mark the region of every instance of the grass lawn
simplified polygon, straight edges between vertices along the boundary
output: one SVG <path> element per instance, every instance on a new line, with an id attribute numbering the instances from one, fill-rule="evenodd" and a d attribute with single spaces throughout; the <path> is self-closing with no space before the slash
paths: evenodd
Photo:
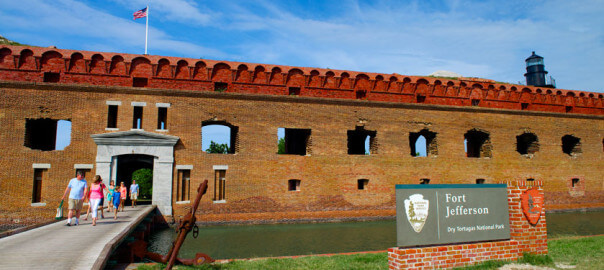
<path id="1" fill-rule="evenodd" d="M 331 270 L 342 269 L 388 269 L 387 262 L 387 252 L 382 253 L 375 253 L 348 255 L 320 256 L 313 256 L 297 258 L 245 260 L 236 261 L 220 264 L 204 265 L 197 268 L 193 267 L 179 266 L 174 269 L 296 269 L 327 269 Z M 548 246 L 549 250 L 549 256 L 529 256 L 519 262 L 546 266 L 552 268 L 558 268 L 553 264 L 560 264 L 576 266 L 576 269 L 604 269 L 604 255 L 603 251 L 604 243 L 604 236 L 595 236 L 593 237 L 568 237 L 553 239 L 549 240 Z M 463 269 L 496 269 L 504 264 L 504 262 L 488 262 L 483 264 L 466 268 Z M 139 265 L 138 270 L 163 269 L 165 266 L 157 264 L 155 265 Z"/>

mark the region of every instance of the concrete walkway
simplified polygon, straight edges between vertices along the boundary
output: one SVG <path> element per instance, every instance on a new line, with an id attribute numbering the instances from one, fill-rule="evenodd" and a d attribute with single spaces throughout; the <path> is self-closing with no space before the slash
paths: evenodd
<path id="1" fill-rule="evenodd" d="M 129 206 L 125 207 L 123 212 L 118 212 L 118 219 L 114 221 L 112 213 L 105 212 L 105 219 L 99 219 L 96 226 L 92 226 L 91 216 L 87 221 L 80 220 L 80 225 L 68 227 L 65 220 L 0 239 L 0 269 L 97 269 L 103 267 L 112 249 L 136 227 L 155 207 L 147 205 L 134 208 Z"/>

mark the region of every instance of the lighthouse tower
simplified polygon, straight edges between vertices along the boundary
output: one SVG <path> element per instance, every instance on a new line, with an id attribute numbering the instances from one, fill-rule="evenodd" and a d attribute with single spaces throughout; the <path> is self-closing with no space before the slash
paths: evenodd
<path id="1" fill-rule="evenodd" d="M 544 64 L 543 57 L 536 55 L 534 51 L 533 51 L 531 56 L 525 60 L 526 64 L 526 71 L 528 72 L 523 75 L 526 77 L 526 84 L 533 86 L 547 87 L 556 88 L 552 78 L 547 76 L 548 72 L 544 68 Z"/>

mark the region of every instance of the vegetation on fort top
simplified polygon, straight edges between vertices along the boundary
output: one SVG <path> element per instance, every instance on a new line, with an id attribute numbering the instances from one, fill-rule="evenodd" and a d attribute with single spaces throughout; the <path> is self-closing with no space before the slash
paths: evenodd
<path id="1" fill-rule="evenodd" d="M 251 260 L 241 260 L 224 263 L 217 263 L 196 267 L 178 266 L 174 269 L 331 269 L 388 269 L 387 252 L 371 253 L 348 255 L 320 256 L 311 256 L 296 258 L 263 259 Z M 568 237 L 548 240 L 549 255 L 544 256 L 540 255 L 525 254 L 517 263 L 548 267 L 542 269 L 561 269 L 565 268 L 586 269 L 604 269 L 604 235 L 589 237 Z M 481 264 L 459 269 L 495 269 L 514 262 L 500 261 L 489 261 Z M 163 269 L 166 265 L 156 264 L 154 265 L 140 265 L 137 269 L 141 270 L 154 269 Z M 510 269 L 526 269 L 519 266 Z"/>
<path id="2" fill-rule="evenodd" d="M 0 36 L 0 45 L 13 45 L 24 46 L 28 46 L 24 44 L 23 44 L 13 41 L 10 40 L 6 38 L 1 35 Z"/>

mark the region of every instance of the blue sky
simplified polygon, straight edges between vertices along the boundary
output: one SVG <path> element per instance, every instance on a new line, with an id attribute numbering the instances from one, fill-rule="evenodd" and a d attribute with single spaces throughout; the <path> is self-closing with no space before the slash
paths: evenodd
<path id="1" fill-rule="evenodd" d="M 546 69 L 556 80 L 557 88 L 603 92 L 601 76 L 604 72 L 604 0 L 569 1 L 564 0 L 542 1 L 448 1 L 313 1 L 309 0 L 289 1 L 241 0 L 219 1 L 165 0 L 161 1 L 129 0 L 89 1 L 60 0 L 52 1 L 30 0 L 0 0 L 0 35 L 22 43 L 41 46 L 55 46 L 66 49 L 134 53 L 144 53 L 145 19 L 133 20 L 132 13 L 150 4 L 149 54 L 183 57 L 238 61 L 401 74 L 408 75 L 426 75 L 438 70 L 448 70 L 470 77 L 479 77 L 514 83 L 524 81 L 525 59 L 534 51 L 545 58 Z"/>

